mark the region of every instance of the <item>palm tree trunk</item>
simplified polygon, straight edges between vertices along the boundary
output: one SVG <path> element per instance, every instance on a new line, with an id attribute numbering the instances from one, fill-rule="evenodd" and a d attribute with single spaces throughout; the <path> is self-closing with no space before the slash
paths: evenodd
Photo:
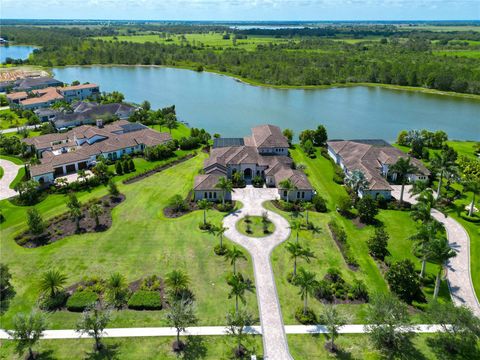
<path id="1" fill-rule="evenodd" d="M 221 233 L 220 238 L 220 248 L 223 249 L 223 236 Z"/>
<path id="2" fill-rule="evenodd" d="M 442 268 L 440 265 L 440 268 L 437 274 L 435 285 L 434 294 L 433 296 L 435 300 L 437 297 L 439 292 L 441 276 Z"/>
<path id="3" fill-rule="evenodd" d="M 225 202 L 226 192 L 224 189 L 222 199 L 222 205 L 225 206 Z"/>
<path id="4" fill-rule="evenodd" d="M 306 315 L 307 309 L 307 297 L 308 297 L 307 293 L 305 293 L 304 302 L 304 312 L 303 310 L 304 315 Z"/>
<path id="5" fill-rule="evenodd" d="M 295 258 L 294 256 L 294 263 L 293 276 L 296 276 L 297 260 L 296 256 Z"/>
<path id="6" fill-rule="evenodd" d="M 403 203 L 403 199 L 404 191 L 405 181 L 402 181 L 401 187 L 400 202 L 401 203 Z"/>
<path id="7" fill-rule="evenodd" d="M 177 346 L 178 346 L 180 342 L 180 338 L 179 335 L 180 337 L 180 332 L 178 328 L 177 329 L 177 337 L 176 335 L 177 341 Z"/>
<path id="8" fill-rule="evenodd" d="M 289 196 L 290 192 L 291 191 L 287 190 L 287 203 L 289 203 Z"/>
<path id="9" fill-rule="evenodd" d="M 469 214 L 469 216 L 473 216 L 474 211 L 475 197 L 475 192 L 473 192 L 473 196 L 472 201 L 470 205 Z"/>
<path id="10" fill-rule="evenodd" d="M 329 336 L 331 336 L 331 348 L 333 352 L 334 346 L 334 337 L 333 333 Z"/>
<path id="11" fill-rule="evenodd" d="M 426 260 L 424 256 L 422 259 L 421 269 L 420 278 L 423 278 L 425 273 L 426 267 Z"/>
<path id="12" fill-rule="evenodd" d="M 307 209 L 306 211 L 306 220 L 307 226 L 309 223 L 309 213 Z"/>
<path id="13" fill-rule="evenodd" d="M 206 209 L 204 209 L 204 225 L 206 225 Z"/>
<path id="14" fill-rule="evenodd" d="M 439 181 L 437 191 L 437 199 L 441 198 L 440 197 L 441 190 L 443 177 L 443 169 L 440 173 Z"/>
<path id="15" fill-rule="evenodd" d="M 233 261 L 233 271 L 235 275 L 236 273 L 236 261 Z"/>
<path id="16" fill-rule="evenodd" d="M 236 295 L 235 300 L 235 310 L 237 314 L 239 310 L 238 299 L 238 295 Z"/>
<path id="17" fill-rule="evenodd" d="M 34 356 L 33 351 L 31 347 L 28 348 L 29 354 L 29 359 L 34 359 Z"/>
<path id="18" fill-rule="evenodd" d="M 299 235 L 299 230 L 296 230 L 296 242 L 298 245 Z"/>

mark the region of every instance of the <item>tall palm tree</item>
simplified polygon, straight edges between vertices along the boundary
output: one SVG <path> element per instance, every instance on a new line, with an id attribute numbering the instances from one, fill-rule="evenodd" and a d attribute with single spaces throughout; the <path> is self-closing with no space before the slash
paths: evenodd
<path id="1" fill-rule="evenodd" d="M 190 285 L 190 280 L 187 274 L 181 270 L 173 270 L 166 275 L 166 279 L 165 281 L 166 283 L 170 288 L 172 292 L 175 296 L 179 295 L 181 292 L 188 288 L 189 283 Z"/>
<path id="2" fill-rule="evenodd" d="M 415 181 L 412 185 L 411 189 L 409 191 L 410 194 L 414 195 L 418 195 L 423 192 L 423 191 L 428 189 L 428 183 L 425 181 Z"/>
<path id="3" fill-rule="evenodd" d="M 410 215 L 411 216 L 413 220 L 422 222 L 422 223 L 430 221 L 432 219 L 431 214 L 431 207 L 429 204 L 421 203 L 416 203 L 412 208 Z"/>
<path id="4" fill-rule="evenodd" d="M 245 255 L 240 249 L 235 246 L 232 246 L 232 248 L 228 249 L 225 255 L 225 260 L 230 260 L 230 264 L 233 265 L 233 273 L 236 274 L 236 262 L 239 260 L 247 260 L 246 256 Z"/>
<path id="5" fill-rule="evenodd" d="M 295 231 L 296 235 L 296 243 L 298 243 L 299 237 L 299 232 L 301 229 L 301 223 L 297 220 L 295 220 L 291 222 L 290 227 L 291 230 Z"/>
<path id="6" fill-rule="evenodd" d="M 80 220 L 82 216 L 82 212 L 80 207 L 71 207 L 69 211 L 71 218 L 75 221 L 76 227 L 76 232 L 79 232 L 80 230 Z"/>
<path id="7" fill-rule="evenodd" d="M 203 224 L 206 225 L 207 223 L 206 217 L 207 213 L 207 211 L 211 209 L 213 204 L 209 201 L 206 199 L 202 199 L 197 202 L 198 207 L 203 210 Z"/>
<path id="8" fill-rule="evenodd" d="M 56 269 L 50 269 L 42 275 L 40 282 L 40 290 L 44 293 L 48 294 L 52 299 L 56 294 L 62 290 L 66 282 L 67 278 L 63 273 Z"/>
<path id="9" fill-rule="evenodd" d="M 253 293 L 255 288 L 252 281 L 243 277 L 241 273 L 231 274 L 227 279 L 227 283 L 231 288 L 230 292 L 228 296 L 229 299 L 235 296 L 235 312 L 238 313 L 239 307 L 238 300 L 240 299 L 245 306 L 246 302 L 245 295 L 247 291 Z"/>
<path id="10" fill-rule="evenodd" d="M 420 277 L 423 278 L 425 274 L 426 264 L 429 254 L 429 247 L 432 242 L 438 238 L 440 232 L 444 230 L 444 225 L 434 219 L 429 221 L 421 223 L 416 233 L 409 238 L 417 243 L 416 250 L 421 258 L 422 263 Z"/>
<path id="11" fill-rule="evenodd" d="M 89 212 L 90 216 L 94 218 L 96 226 L 98 229 L 99 223 L 99 216 L 103 214 L 104 210 L 102 206 L 100 204 L 96 203 L 97 204 L 92 204 L 89 208 Z"/>
<path id="12" fill-rule="evenodd" d="M 403 158 L 402 157 L 397 160 L 397 162 L 390 167 L 388 172 L 397 174 L 397 178 L 401 182 L 401 186 L 400 203 L 403 203 L 404 188 L 407 181 L 407 175 L 412 174 L 418 172 L 418 168 L 415 165 L 411 164 L 411 157 Z"/>
<path id="13" fill-rule="evenodd" d="M 304 202 L 302 205 L 302 207 L 306 214 L 306 221 L 307 227 L 309 224 L 309 211 L 313 210 L 314 209 L 314 205 L 310 202 Z"/>
<path id="14" fill-rule="evenodd" d="M 472 201 L 470 205 L 469 212 L 469 216 L 473 216 L 476 197 L 476 195 L 480 194 L 480 179 L 478 178 L 474 178 L 474 179 L 466 181 L 463 184 L 463 191 L 467 191 L 472 193 Z"/>
<path id="15" fill-rule="evenodd" d="M 437 192 L 437 200 L 441 195 L 442 184 L 444 176 L 447 172 L 450 173 L 455 173 L 455 163 L 451 159 L 451 158 L 442 153 L 441 154 L 435 153 L 434 158 L 430 161 L 433 167 L 437 173 L 439 177 Z"/>
<path id="16" fill-rule="evenodd" d="M 356 200 L 358 197 L 358 192 L 363 189 L 368 188 L 369 184 L 369 182 L 365 176 L 365 174 L 360 170 L 354 170 L 350 172 L 346 176 L 345 180 L 345 184 L 351 188 L 354 191 L 355 197 Z"/>
<path id="17" fill-rule="evenodd" d="M 224 225 L 220 225 L 216 227 L 215 228 L 215 235 L 219 237 L 220 243 L 220 248 L 223 249 L 223 239 L 224 233 L 229 229 L 223 226 Z"/>
<path id="18" fill-rule="evenodd" d="M 286 179 L 279 182 L 279 186 L 281 190 L 287 191 L 287 204 L 289 201 L 290 193 L 296 189 L 296 187 L 292 181 L 291 179 Z"/>
<path id="19" fill-rule="evenodd" d="M 307 302 L 309 293 L 312 296 L 314 292 L 318 285 L 318 281 L 316 279 L 316 274 L 308 271 L 303 268 L 300 268 L 297 275 L 295 279 L 295 285 L 299 286 L 300 288 L 299 294 L 304 302 L 303 309 L 303 314 L 306 315 L 308 307 L 308 303 Z"/>
<path id="20" fill-rule="evenodd" d="M 294 278 L 297 274 L 297 258 L 301 258 L 305 260 L 309 263 L 311 258 L 315 257 L 314 256 L 313 252 L 308 248 L 304 248 L 298 243 L 288 242 L 286 246 L 287 250 L 290 254 L 290 258 L 293 259 L 294 263 L 293 272 L 293 276 Z"/>
<path id="21" fill-rule="evenodd" d="M 225 177 L 220 177 L 218 183 L 214 186 L 217 188 L 221 189 L 222 191 L 222 205 L 225 205 L 225 198 L 227 193 L 233 191 L 233 183 Z"/>
<path id="22" fill-rule="evenodd" d="M 446 264 L 449 259 L 457 256 L 456 251 L 449 246 L 448 241 L 444 235 L 435 239 L 430 243 L 428 247 L 428 251 L 427 255 L 429 262 L 439 265 L 439 270 L 436 277 L 434 293 L 434 299 L 437 298 L 440 287 L 441 274 L 444 269 Z"/>

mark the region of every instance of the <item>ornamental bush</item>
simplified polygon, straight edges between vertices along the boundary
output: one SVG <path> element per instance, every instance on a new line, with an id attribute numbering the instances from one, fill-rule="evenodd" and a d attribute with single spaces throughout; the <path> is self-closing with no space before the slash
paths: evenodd
<path id="1" fill-rule="evenodd" d="M 420 300 L 423 296 L 420 286 L 420 279 L 411 260 L 407 259 L 393 263 L 386 273 L 385 276 L 391 290 L 402 300 L 409 304 L 410 304 L 415 300 Z"/>
<path id="2" fill-rule="evenodd" d="M 83 312 L 85 309 L 90 307 L 95 304 L 99 300 L 98 296 L 95 292 L 86 290 L 87 291 L 77 291 L 72 295 L 68 299 L 66 304 L 68 311 L 79 312 Z"/>
<path id="3" fill-rule="evenodd" d="M 153 291 L 139 290 L 133 294 L 130 298 L 128 302 L 128 308 L 135 310 L 162 310 L 162 300 L 159 292 Z"/>
<path id="4" fill-rule="evenodd" d="M 317 194 L 313 197 L 312 202 L 316 211 L 319 212 L 323 213 L 327 212 L 327 207 L 326 200 L 322 197 L 319 195 Z"/>

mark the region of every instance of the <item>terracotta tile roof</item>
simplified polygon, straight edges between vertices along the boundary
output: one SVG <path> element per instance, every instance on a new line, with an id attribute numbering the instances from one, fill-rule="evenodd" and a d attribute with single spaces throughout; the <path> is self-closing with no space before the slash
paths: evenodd
<path id="1" fill-rule="evenodd" d="M 63 96 L 57 92 L 57 89 L 53 87 L 49 87 L 44 89 L 34 90 L 31 92 L 36 96 L 29 98 L 20 101 L 20 104 L 25 105 L 30 105 L 35 104 L 42 103 L 54 100 L 62 100 Z"/>
<path id="2" fill-rule="evenodd" d="M 66 91 L 77 90 L 93 88 L 99 87 L 97 86 L 99 85 L 91 83 L 93 84 L 84 84 L 69 86 L 61 87 L 57 88 L 61 91 Z"/>
<path id="3" fill-rule="evenodd" d="M 28 97 L 28 96 L 27 92 L 23 91 L 19 92 L 16 92 L 10 93 L 6 95 L 8 99 L 12 101 L 15 100 L 26 98 Z"/>
<path id="4" fill-rule="evenodd" d="M 288 148 L 289 146 L 287 139 L 283 135 L 279 127 L 272 125 L 263 125 L 252 128 L 252 137 L 256 147 L 258 148 L 267 147 L 271 147 Z M 252 141 L 247 138 L 243 141 L 250 143 Z"/>
<path id="5" fill-rule="evenodd" d="M 343 163 L 349 171 L 358 170 L 362 171 L 369 182 L 369 190 L 392 190 L 390 184 L 382 175 L 382 164 L 391 165 L 397 162 L 399 158 L 407 158 L 410 156 L 382 140 L 353 140 L 349 141 L 339 140 L 327 142 L 327 145 L 337 154 L 341 157 Z M 429 170 L 417 159 L 410 157 L 413 164 L 419 169 L 419 173 L 425 175 L 430 175 Z"/>
<path id="6" fill-rule="evenodd" d="M 277 185 L 281 182 L 288 179 L 291 180 L 295 187 L 299 190 L 314 190 L 310 183 L 305 173 L 299 170 L 289 168 L 285 167 L 280 167 L 274 175 L 275 181 Z"/>
<path id="7" fill-rule="evenodd" d="M 202 191 L 203 190 L 213 190 L 218 188 L 214 187 L 217 185 L 220 178 L 225 176 L 221 174 L 212 173 L 214 174 L 204 174 L 196 176 L 194 180 L 194 190 Z"/>

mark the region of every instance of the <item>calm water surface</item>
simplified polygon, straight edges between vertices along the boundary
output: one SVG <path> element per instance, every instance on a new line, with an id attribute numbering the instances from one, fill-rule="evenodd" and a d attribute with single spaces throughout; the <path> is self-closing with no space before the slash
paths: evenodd
<path id="1" fill-rule="evenodd" d="M 36 48 L 32 46 L 17 45 L 3 46 L 4 45 L 0 46 L 0 63 L 2 63 L 9 57 L 13 59 L 27 59 L 29 55 Z"/>
<path id="2" fill-rule="evenodd" d="M 286 90 L 252 86 L 239 82 L 232 78 L 206 72 L 202 73 L 181 69 L 150 67 L 94 67 L 67 67 L 54 69 L 55 77 L 65 82 L 76 80 L 94 82 L 100 85 L 102 91 L 117 90 L 125 94 L 126 100 L 139 103 L 146 99 L 150 101 L 154 108 L 175 104 L 179 118 L 196 127 L 202 127 L 213 133 L 217 132 L 225 136 L 242 136 L 248 134 L 252 126 L 263 123 L 272 123 L 284 128 L 292 128 L 297 135 L 302 129 L 313 128 L 321 122 L 327 126 L 330 138 L 382 138 L 393 141 L 401 129 L 443 129 L 454 139 L 480 140 L 480 101 L 445 96 L 367 87 L 358 87 L 310 90 Z"/>

